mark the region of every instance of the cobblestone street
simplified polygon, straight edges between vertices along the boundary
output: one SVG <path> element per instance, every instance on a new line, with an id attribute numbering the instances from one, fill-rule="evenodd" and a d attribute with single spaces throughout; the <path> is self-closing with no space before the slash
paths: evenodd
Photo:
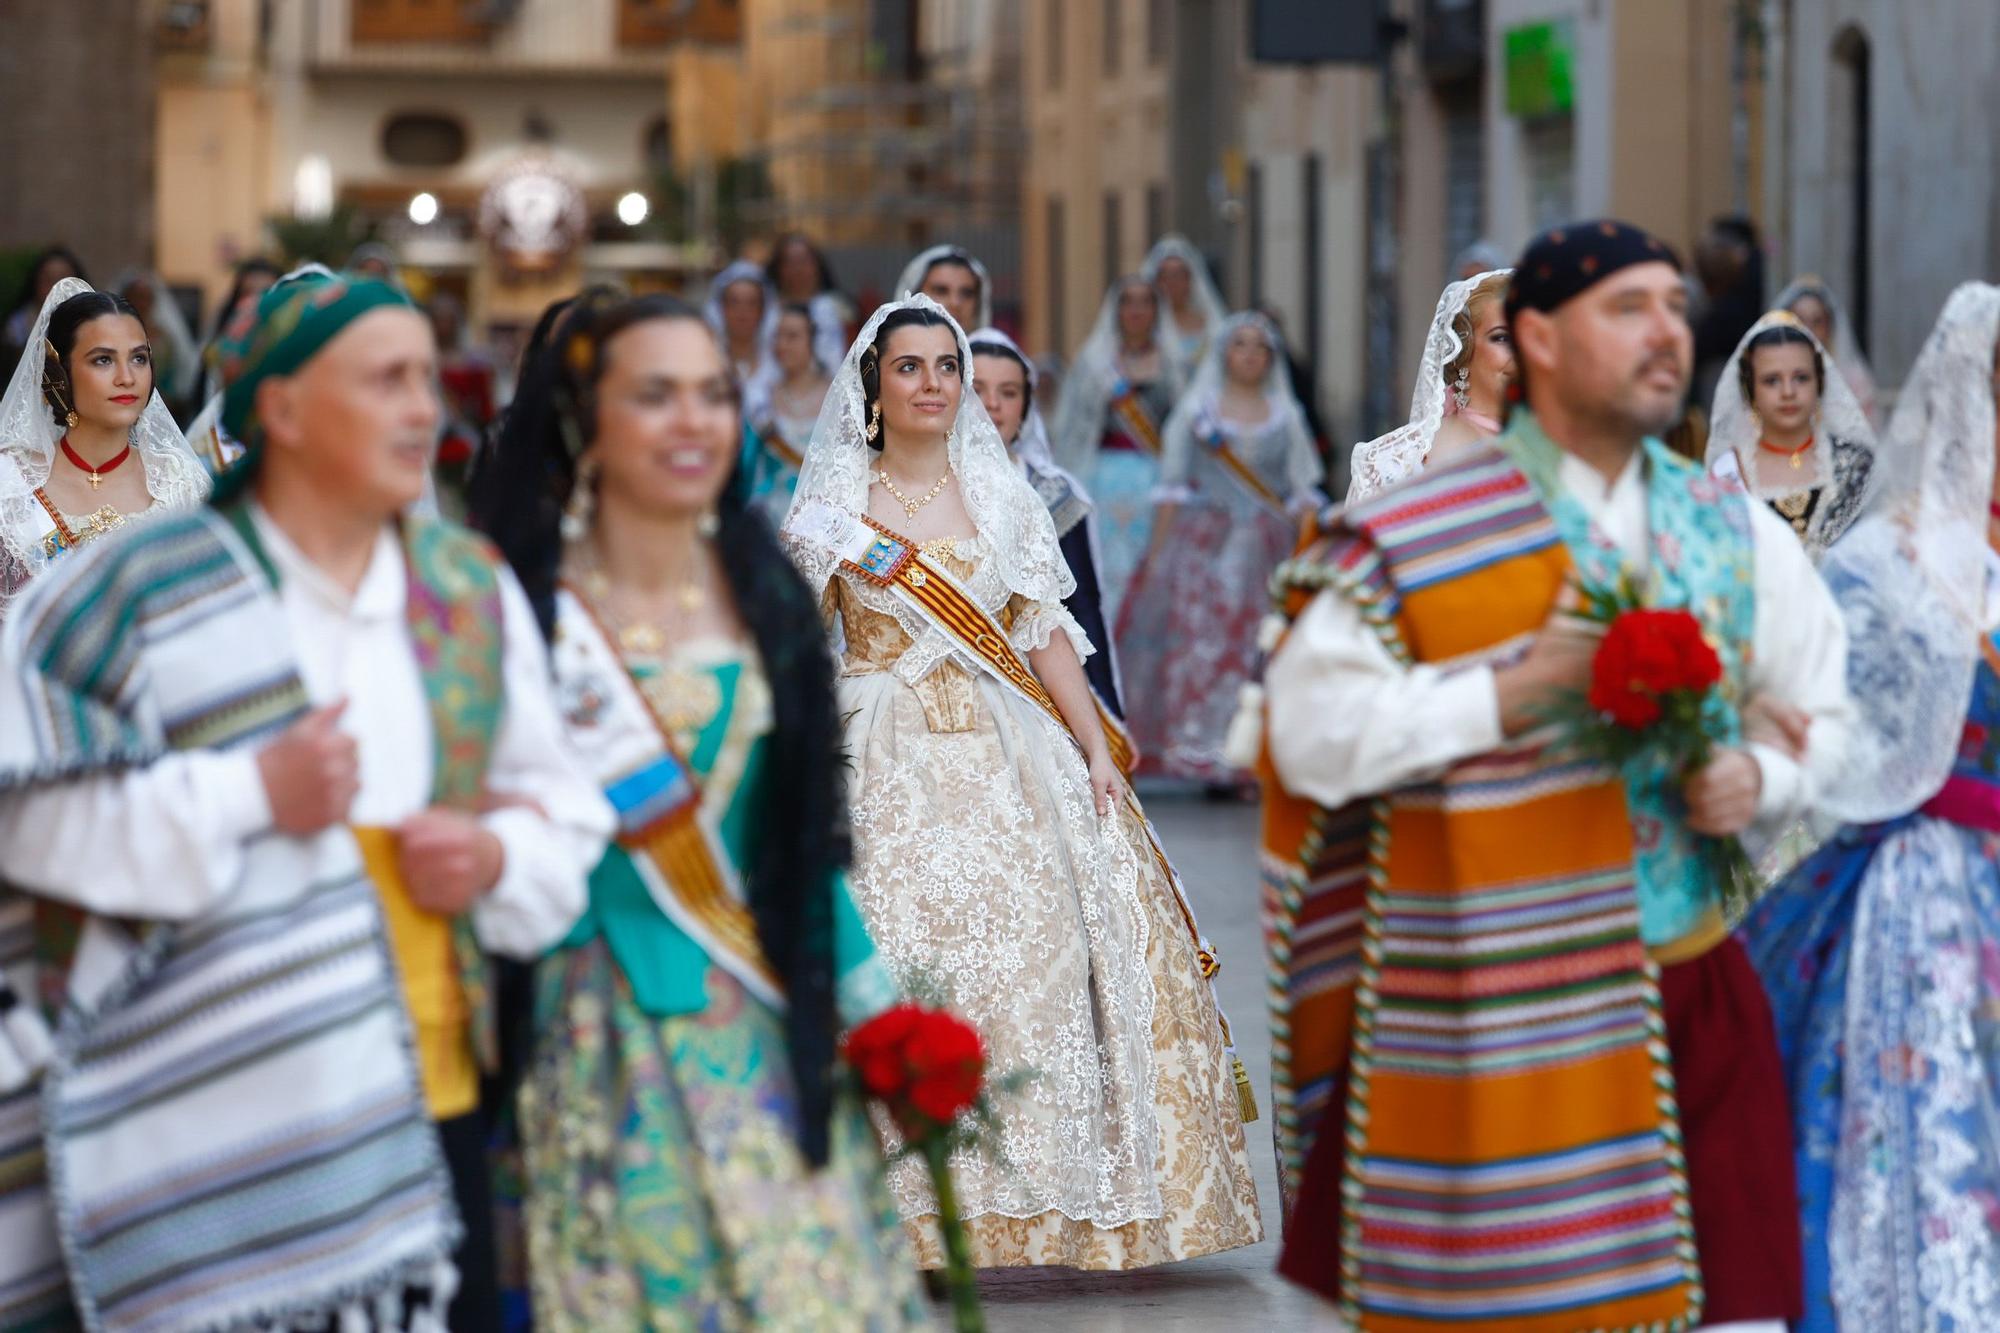
<path id="1" fill-rule="evenodd" d="M 1339 1323 L 1327 1306 L 1276 1277 L 1278 1211 L 1270 1116 L 1268 1027 L 1266 1020 L 1255 862 L 1256 816 L 1255 807 L 1160 796 L 1147 799 L 1147 808 L 1187 884 L 1201 923 L 1221 956 L 1221 994 L 1257 1093 L 1262 1118 L 1246 1127 L 1267 1234 L 1262 1244 L 1178 1265 L 1126 1274 L 1099 1274 L 1060 1270 L 997 1271 L 983 1276 L 981 1287 L 993 1333 L 1020 1333 L 1056 1329 L 1157 1333 L 1178 1330 L 1256 1329 L 1261 1333 L 1337 1329 Z"/>

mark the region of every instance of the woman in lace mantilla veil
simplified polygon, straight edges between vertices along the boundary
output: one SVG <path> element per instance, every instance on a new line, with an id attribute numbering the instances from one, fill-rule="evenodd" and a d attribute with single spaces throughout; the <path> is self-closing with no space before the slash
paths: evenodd
<path id="1" fill-rule="evenodd" d="M 1229 311 L 1198 249 L 1183 235 L 1169 233 L 1154 244 L 1141 267 L 1141 276 L 1153 285 L 1162 300 L 1168 350 L 1184 383 L 1192 379 Z"/>
<path id="2" fill-rule="evenodd" d="M 1862 707 L 1846 777 L 1822 801 L 1822 814 L 1845 823 L 1828 843 L 1776 885 L 1743 924 L 1743 939 L 1769 993 L 1791 1095 L 1806 1250 L 1807 1331 L 2000 1328 L 2000 1236 L 1992 1217 L 2000 1186 L 2000 677 L 2000 501 L 1994 498 L 1999 287 L 1968 283 L 1952 295 L 1913 369 L 1882 441 L 1883 487 L 1820 566 L 1849 624 L 1848 688 Z"/>
<path id="3" fill-rule="evenodd" d="M 1092 647 L 1061 603 L 1073 586 L 1046 508 L 1011 460 L 969 384 L 968 341 L 936 303 L 920 295 L 878 309 L 848 353 L 816 427 L 783 536 L 844 642 L 840 687 L 852 781 L 853 889 L 873 938 L 900 980 L 941 986 L 985 1036 L 992 1069 L 1026 1073 L 1026 1086 L 1000 1099 L 998 1150 L 960 1153 L 953 1164 L 976 1265 L 1125 1269 L 1178 1260 L 1255 1242 L 1262 1235 L 1223 1026 L 1204 968 L 1206 952 L 1166 860 L 1113 765 L 1078 662 Z M 891 1184 L 925 1265 L 941 1265 L 932 1195 L 921 1160 L 906 1157 L 891 1168 Z"/>
<path id="4" fill-rule="evenodd" d="M 1052 434 L 1059 463 L 1083 479 L 1097 503 L 1104 564 L 1106 614 L 1114 619 L 1132 575 L 1149 546 L 1153 513 L 1153 492 L 1158 483 L 1164 425 L 1184 387 L 1160 297 L 1149 281 L 1135 274 L 1113 283 L 1062 387 Z"/>
<path id="5" fill-rule="evenodd" d="M 832 672 L 818 641 L 816 607 L 736 474 L 739 410 L 717 341 L 692 308 L 668 296 L 629 297 L 600 287 L 578 297 L 528 364 L 501 436 L 473 489 L 473 514 L 506 552 L 549 639 L 566 741 L 620 812 L 620 835 L 591 875 L 584 915 L 537 967 L 536 1034 L 518 1105 L 526 1188 L 523 1213 L 535 1323 L 543 1329 L 902 1329 L 930 1323 L 869 1116 L 833 1070 L 838 1027 L 870 1018 L 896 998 L 845 886 L 844 784 Z"/>
<path id="6" fill-rule="evenodd" d="M 777 527 L 789 507 L 804 450 L 830 384 L 831 363 L 820 362 L 813 314 L 808 307 L 794 304 L 782 307 L 770 341 L 773 373 L 762 396 L 760 416 L 749 422 L 760 448 L 745 457 L 751 495 Z"/>
<path id="7" fill-rule="evenodd" d="M 1778 295 L 1771 308 L 1793 312 L 1832 357 L 1870 425 L 1880 425 L 1876 380 L 1846 312 L 1826 283 L 1814 274 L 1799 276 Z"/>
<path id="8" fill-rule="evenodd" d="M 1278 331 L 1263 315 L 1242 312 L 1222 322 L 1192 386 L 1168 420 L 1151 550 L 1132 581 L 1115 630 L 1128 687 L 1128 721 L 1140 756 L 1139 774 L 1195 780 L 1223 789 L 1246 783 L 1250 774 L 1224 756 L 1225 742 L 1240 689 L 1254 673 L 1270 577 L 1295 547 L 1300 517 L 1325 503 L 1322 465 L 1292 388 Z"/>
<path id="9" fill-rule="evenodd" d="M 0 400 L 0 609 L 52 560 L 142 514 L 195 507 L 208 495 L 209 476 L 183 439 L 157 390 L 145 326 L 128 302 L 66 277 L 50 292 L 30 330 L 27 345 Z"/>
<path id="10" fill-rule="evenodd" d="M 1876 434 L 1848 385 L 1838 373 L 1829 375 L 1826 353 L 1816 337 L 1789 311 L 1779 310 L 1763 316 L 1744 337 L 1722 371 L 1711 412 L 1706 464 L 1712 472 L 1733 474 L 1793 527 L 1816 562 L 1854 523 L 1862 511 L 1875 478 Z"/>
<path id="11" fill-rule="evenodd" d="M 1510 269 L 1499 269 L 1448 284 L 1442 293 L 1428 333 L 1416 378 L 1408 424 L 1354 447 L 1347 502 L 1362 500 L 1419 473 L 1433 456 L 1452 452 L 1501 432 L 1507 389 L 1515 374 L 1515 361 L 1503 309 Z"/>

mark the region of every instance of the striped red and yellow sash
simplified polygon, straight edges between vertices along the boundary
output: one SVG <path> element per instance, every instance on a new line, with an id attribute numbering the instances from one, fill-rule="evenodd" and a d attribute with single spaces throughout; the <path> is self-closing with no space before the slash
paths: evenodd
<path id="1" fill-rule="evenodd" d="M 1218 431 L 1213 435 L 1204 437 L 1202 441 L 1216 461 L 1256 500 L 1265 505 L 1282 517 L 1288 515 L 1284 499 L 1267 484 L 1261 476 L 1242 459 L 1226 436 Z"/>
<path id="2" fill-rule="evenodd" d="M 891 589 L 961 645 L 997 680 L 1045 711 L 1081 749 L 1081 742 L 1047 689 L 1013 647 L 1005 630 L 950 574 L 926 559 L 916 544 L 862 514 L 852 521 L 867 536 L 845 544 L 851 555 L 827 528 L 813 533 L 843 558 L 845 567 L 875 584 Z M 1127 783 L 1124 802 L 1148 841 L 1149 849 L 1170 890 L 1191 942 L 1202 978 L 1212 981 L 1220 967 L 1213 947 L 1203 937 L 1178 874 L 1131 787 Z M 1233 1061 L 1240 1106 L 1245 1122 L 1258 1118 L 1254 1097 L 1239 1058 Z M 1233 1040 L 1218 1002 L 1217 1015 L 1225 1043 L 1233 1048 Z M 1107 741 L 1114 763 L 1120 762 L 1115 733 L 1107 727 Z M 837 523 L 843 517 L 821 507 L 826 522 Z M 1124 741 L 1126 756 L 1132 754 L 1129 739 Z M 1109 718 L 1099 702 L 1099 718 Z"/>
<path id="3" fill-rule="evenodd" d="M 753 914 L 732 886 L 732 878 L 723 870 L 723 855 L 700 817 L 702 788 L 699 774 L 683 754 L 647 694 L 633 684 L 630 691 L 651 723 L 661 748 L 659 760 L 610 784 L 606 793 L 618 815 L 617 843 L 629 853 L 647 857 L 659 872 L 672 895 L 721 947 L 767 982 L 772 992 L 782 994 L 778 977 L 763 953 Z M 574 584 L 563 584 L 608 649 L 617 643 L 591 600 Z"/>
<path id="4" fill-rule="evenodd" d="M 1122 384 L 1111 399 L 1110 406 L 1115 419 L 1129 437 L 1146 452 L 1158 458 L 1162 451 L 1161 424 L 1155 419 L 1138 389 L 1128 384 Z"/>
<path id="5" fill-rule="evenodd" d="M 799 470 L 803 463 L 803 455 L 790 444 L 778 431 L 774 422 L 764 430 L 759 432 L 759 437 L 773 456 L 793 471 Z"/>

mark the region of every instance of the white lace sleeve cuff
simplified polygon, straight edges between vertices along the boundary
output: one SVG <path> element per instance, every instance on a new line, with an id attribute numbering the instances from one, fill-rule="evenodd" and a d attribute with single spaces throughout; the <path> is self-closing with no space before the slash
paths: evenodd
<path id="1" fill-rule="evenodd" d="M 1055 632 L 1059 630 L 1067 635 L 1080 662 L 1095 654 L 1096 649 L 1079 624 L 1061 603 L 1035 602 L 1028 604 L 1014 622 L 1009 635 L 1010 642 L 1017 652 L 1025 656 L 1048 647 Z"/>

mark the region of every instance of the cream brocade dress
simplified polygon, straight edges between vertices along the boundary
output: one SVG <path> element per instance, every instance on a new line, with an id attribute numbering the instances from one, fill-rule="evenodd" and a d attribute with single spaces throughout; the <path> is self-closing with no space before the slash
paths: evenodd
<path id="1" fill-rule="evenodd" d="M 846 632 L 839 692 L 853 768 L 854 897 L 884 959 L 899 980 L 940 988 L 984 1035 L 992 1075 L 1027 1074 L 1025 1086 L 998 1099 L 1001 1151 L 957 1154 L 953 1165 L 976 1265 L 1126 1269 L 1177 1261 L 1257 1242 L 1263 1235 L 1238 1101 L 1214 1003 L 1168 881 L 1131 813 L 1099 819 L 1082 757 L 1064 729 L 1043 711 L 972 668 L 941 631 L 923 624 L 892 593 L 840 573 L 830 586 L 826 607 Z M 984 539 L 927 543 L 924 550 L 1003 623 L 1023 657 L 1068 623 L 1067 612 L 1015 596 L 983 565 Z M 941 1267 L 934 1199 L 921 1159 L 905 1158 L 891 1166 L 891 1188 L 924 1265 Z"/>

